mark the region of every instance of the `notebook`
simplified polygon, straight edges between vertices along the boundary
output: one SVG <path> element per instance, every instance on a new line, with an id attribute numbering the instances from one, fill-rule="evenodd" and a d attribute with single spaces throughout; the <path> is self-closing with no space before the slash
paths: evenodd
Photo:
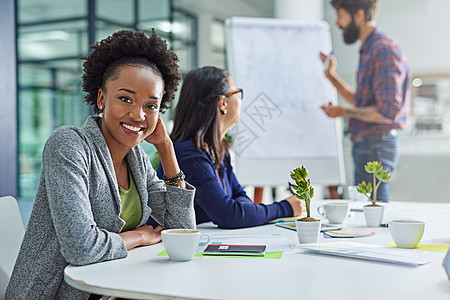
<path id="1" fill-rule="evenodd" d="M 266 245 L 240 245 L 218 244 L 209 244 L 202 254 L 207 255 L 232 255 L 255 256 L 264 256 L 266 248 Z"/>

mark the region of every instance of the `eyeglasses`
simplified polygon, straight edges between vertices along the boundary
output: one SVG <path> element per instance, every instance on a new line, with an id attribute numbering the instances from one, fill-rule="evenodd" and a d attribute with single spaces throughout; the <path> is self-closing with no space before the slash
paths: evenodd
<path id="1" fill-rule="evenodd" d="M 230 97 L 236 94 L 240 93 L 240 98 L 242 101 L 243 97 L 243 89 L 238 89 L 235 91 L 224 94 L 224 96 L 229 97 Z"/>

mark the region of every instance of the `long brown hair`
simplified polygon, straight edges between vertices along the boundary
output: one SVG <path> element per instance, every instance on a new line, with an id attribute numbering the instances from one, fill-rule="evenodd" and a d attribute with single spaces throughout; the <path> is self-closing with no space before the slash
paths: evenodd
<path id="1" fill-rule="evenodd" d="M 180 142 L 192 139 L 197 147 L 210 155 L 214 162 L 216 169 L 219 168 L 225 156 L 228 152 L 228 143 L 221 136 L 219 120 L 220 111 L 218 107 L 218 102 L 221 96 L 227 93 L 229 89 L 228 77 L 229 73 L 225 70 L 210 66 L 194 69 L 185 76 L 181 90 L 179 100 L 174 112 L 174 128 L 171 135 L 172 140 Z"/>

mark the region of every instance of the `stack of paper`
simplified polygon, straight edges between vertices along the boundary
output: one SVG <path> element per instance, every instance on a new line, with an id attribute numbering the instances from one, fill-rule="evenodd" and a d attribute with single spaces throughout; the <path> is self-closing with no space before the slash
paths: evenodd
<path id="1" fill-rule="evenodd" d="M 299 245 L 299 248 L 307 252 L 339 256 L 384 262 L 403 264 L 418 266 L 421 265 L 426 264 L 441 257 L 438 253 L 408 249 L 403 249 L 377 245 L 348 242 L 336 242 L 334 243 L 306 244 Z"/>

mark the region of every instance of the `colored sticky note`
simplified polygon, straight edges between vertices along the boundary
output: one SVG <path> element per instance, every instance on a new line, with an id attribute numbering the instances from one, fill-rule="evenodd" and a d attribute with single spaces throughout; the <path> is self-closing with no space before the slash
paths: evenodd
<path id="1" fill-rule="evenodd" d="M 449 248 L 449 245 L 437 244 L 420 244 L 413 250 L 419 250 L 437 252 L 447 252 Z M 388 243 L 387 245 L 391 247 L 396 247 L 396 244 L 394 243 Z"/>

